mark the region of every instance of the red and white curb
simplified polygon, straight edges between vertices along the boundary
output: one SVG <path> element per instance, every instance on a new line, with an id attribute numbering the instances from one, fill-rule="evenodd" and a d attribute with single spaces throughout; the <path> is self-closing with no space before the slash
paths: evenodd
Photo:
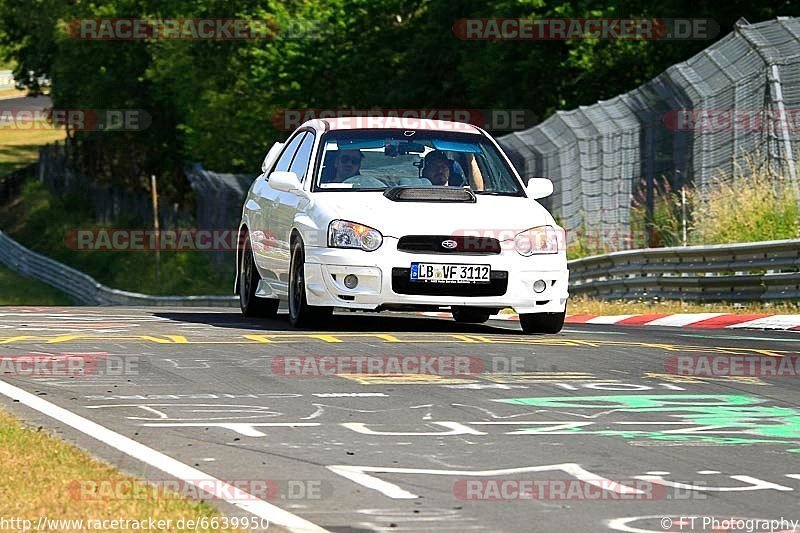
<path id="1" fill-rule="evenodd" d="M 587 314 L 566 316 L 565 324 L 596 324 L 630 326 L 659 326 L 710 329 L 749 329 L 772 330 L 800 330 L 800 314 L 787 315 L 716 313 L 689 313 L 685 314 L 645 314 L 623 315 L 599 315 Z M 507 320 L 518 321 L 520 317 L 516 314 L 500 314 L 491 316 L 489 320 Z M 424 316 L 446 318 L 451 318 L 452 314 L 443 312 L 426 312 L 418 314 Z"/>

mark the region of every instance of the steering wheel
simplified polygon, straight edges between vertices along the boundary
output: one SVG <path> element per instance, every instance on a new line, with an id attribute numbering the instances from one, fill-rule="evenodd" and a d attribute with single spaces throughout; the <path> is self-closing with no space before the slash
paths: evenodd
<path id="1" fill-rule="evenodd" d="M 387 184 L 379 179 L 369 176 L 358 175 L 351 177 L 344 180 L 343 183 L 348 183 L 352 184 L 354 188 L 383 188 L 387 187 Z"/>

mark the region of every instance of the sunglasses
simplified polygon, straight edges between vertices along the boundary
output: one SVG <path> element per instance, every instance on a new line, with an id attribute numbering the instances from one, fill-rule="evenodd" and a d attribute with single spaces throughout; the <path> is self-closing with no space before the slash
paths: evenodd
<path id="1" fill-rule="evenodd" d="M 361 158 L 359 157 L 347 156 L 342 156 L 339 158 L 339 162 L 343 164 L 360 164 L 361 160 Z"/>

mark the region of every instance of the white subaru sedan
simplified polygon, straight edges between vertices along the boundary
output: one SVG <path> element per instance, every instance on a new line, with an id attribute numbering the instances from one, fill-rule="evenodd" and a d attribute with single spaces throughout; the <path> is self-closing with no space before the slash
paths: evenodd
<path id="1" fill-rule="evenodd" d="M 240 225 L 236 288 L 244 316 L 275 316 L 281 300 L 288 301 L 290 323 L 296 327 L 322 326 L 335 308 L 378 312 L 385 310 L 449 310 L 457 322 L 480 323 L 506 307 L 518 312 L 522 330 L 528 333 L 557 333 L 563 326 L 568 295 L 568 274 L 563 232 L 546 209 L 535 200 L 551 195 L 554 185 L 545 178 L 531 178 L 525 185 L 498 143 L 482 129 L 468 124 L 432 120 L 349 117 L 311 120 L 299 127 L 287 140 L 272 147 L 246 197 Z"/>

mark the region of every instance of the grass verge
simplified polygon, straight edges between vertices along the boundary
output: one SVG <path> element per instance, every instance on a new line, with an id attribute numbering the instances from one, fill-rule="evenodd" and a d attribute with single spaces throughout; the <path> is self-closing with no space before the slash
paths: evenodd
<path id="1" fill-rule="evenodd" d="M 62 141 L 66 136 L 64 129 L 55 128 L 43 122 L 35 123 L 31 122 L 31 129 L 21 129 L 7 126 L 0 128 L 0 177 L 36 162 L 38 158 L 38 151 L 40 146 L 57 141 Z"/>
<path id="2" fill-rule="evenodd" d="M 111 520 L 118 519 L 141 520 L 171 520 L 174 525 L 180 518 L 193 519 L 219 517 L 218 512 L 209 504 L 180 498 L 175 493 L 163 493 L 153 498 L 153 491 L 146 491 L 147 497 L 88 498 L 82 490 L 75 490 L 87 482 L 100 482 L 109 487 L 131 486 L 135 479 L 124 474 L 42 431 L 26 427 L 10 415 L 0 411 L 0 495 L 0 515 L 7 519 L 16 518 L 37 520 L 41 515 L 52 519 L 75 520 Z M 56 528 L 59 531 L 80 531 L 73 527 Z M 209 527 L 197 531 L 212 531 Z M 213 531 L 232 531 L 219 529 Z"/>
<path id="3" fill-rule="evenodd" d="M 153 252 L 86 252 L 70 250 L 64 241 L 67 232 L 74 229 L 98 227 L 84 198 L 75 196 L 53 197 L 35 180 L 24 184 L 21 195 L 4 205 L 0 205 L 0 228 L 27 247 L 84 272 L 112 288 L 157 295 L 229 294 L 234 268 L 226 264 L 221 272 L 210 265 L 207 254 L 199 252 L 162 252 L 159 269 Z M 0 177 L 38 161 L 38 147 L 51 142 L 64 140 L 64 130 L 43 125 L 26 129 L 0 128 Z M 71 302 L 47 287 L 16 276 L 9 272 L 0 272 L 0 304 L 51 305 L 67 305 Z M 121 220 L 117 227 L 138 227 Z"/>
<path id="4" fill-rule="evenodd" d="M 8 89 L 0 89 L 0 99 L 17 98 L 24 97 L 27 95 L 27 91 L 13 88 Z M 1 66 L 0 70 L 2 70 Z"/>
<path id="5" fill-rule="evenodd" d="M 71 298 L 58 290 L 43 283 L 21 276 L 0 264 L 0 305 L 25 305 L 48 306 L 64 306 L 73 305 Z"/>

